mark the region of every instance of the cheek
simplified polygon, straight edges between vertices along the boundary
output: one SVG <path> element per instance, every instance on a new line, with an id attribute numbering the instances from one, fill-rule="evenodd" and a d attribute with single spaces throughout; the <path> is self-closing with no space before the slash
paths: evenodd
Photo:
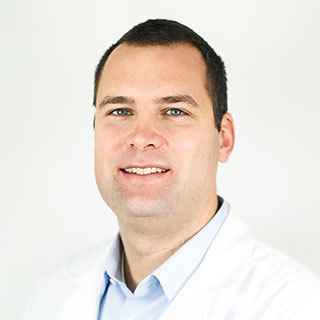
<path id="1" fill-rule="evenodd" d="M 193 155 L 193 157 L 197 158 L 206 155 L 208 156 L 214 154 L 218 151 L 218 137 L 214 136 L 214 132 L 209 132 L 202 130 L 195 130 L 192 128 L 185 128 L 169 132 L 166 139 L 169 143 L 171 147 L 170 149 L 174 151 L 178 151 L 180 154 L 183 153 L 189 158 L 189 155 Z"/>
<path id="2" fill-rule="evenodd" d="M 110 125 L 107 126 L 102 124 L 102 125 L 97 128 L 96 127 L 95 136 L 95 146 L 97 149 L 97 151 L 104 153 L 114 149 L 122 142 L 122 134 L 123 130 L 114 126 Z"/>
<path id="3" fill-rule="evenodd" d="M 176 157 L 180 163 L 178 166 L 194 174 L 195 172 L 209 174 L 215 174 L 218 160 L 219 142 L 218 138 L 213 130 L 210 132 L 203 130 L 189 130 L 182 130 L 171 135 L 168 139 L 171 151 Z"/>
<path id="4" fill-rule="evenodd" d="M 112 130 L 112 128 L 96 128 L 95 135 L 95 164 L 96 168 L 100 168 L 101 169 L 107 166 L 108 168 L 114 162 L 115 158 L 119 152 L 119 146 L 121 145 L 119 137 L 119 131 Z"/>

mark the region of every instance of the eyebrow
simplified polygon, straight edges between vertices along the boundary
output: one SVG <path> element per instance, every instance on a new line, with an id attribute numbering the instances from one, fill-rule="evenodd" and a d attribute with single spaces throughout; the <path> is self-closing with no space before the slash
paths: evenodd
<path id="1" fill-rule="evenodd" d="M 171 95 L 173 96 L 162 97 L 158 99 L 156 99 L 156 102 L 160 104 L 168 104 L 181 103 L 185 103 L 190 105 L 194 107 L 198 107 L 199 106 L 193 98 L 189 95 Z"/>
<path id="2" fill-rule="evenodd" d="M 154 100 L 157 104 L 167 104 L 184 103 L 188 104 L 194 107 L 199 107 L 199 106 L 193 98 L 189 95 L 173 95 L 171 96 L 161 97 Z M 133 98 L 124 96 L 105 96 L 101 103 L 99 105 L 99 109 L 109 104 L 134 104 L 135 102 Z"/>
<path id="3" fill-rule="evenodd" d="M 105 96 L 101 103 L 99 105 L 99 109 L 104 107 L 105 106 L 109 104 L 134 104 L 134 99 L 129 97 L 121 96 Z"/>

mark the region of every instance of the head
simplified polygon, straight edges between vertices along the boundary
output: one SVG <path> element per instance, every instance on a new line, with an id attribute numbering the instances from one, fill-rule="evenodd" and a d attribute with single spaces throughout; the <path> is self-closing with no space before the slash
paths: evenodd
<path id="1" fill-rule="evenodd" d="M 124 35 L 103 54 L 96 68 L 94 83 L 94 98 L 93 103 L 96 107 L 97 92 L 103 68 L 109 56 L 120 44 L 124 43 L 131 45 L 144 47 L 155 46 L 171 46 L 175 44 L 188 44 L 198 49 L 201 54 L 206 67 L 206 89 L 211 100 L 213 109 L 216 129 L 220 131 L 222 117 L 228 111 L 227 102 L 227 81 L 224 63 L 220 57 L 215 52 L 211 46 L 201 37 L 192 30 L 186 26 L 174 21 L 162 19 L 149 20 L 134 27 Z"/>
<path id="2" fill-rule="evenodd" d="M 215 181 L 218 161 L 225 162 L 232 150 L 234 138 L 232 116 L 226 112 L 226 81 L 223 63 L 206 42 L 188 28 L 176 22 L 163 20 L 149 21 L 135 27 L 124 36 L 104 54 L 96 70 L 94 102 L 96 106 L 95 123 L 95 171 L 97 183 L 103 199 L 117 215 L 119 221 L 135 221 L 149 219 L 175 227 L 190 226 L 212 215 L 217 201 Z M 143 175 L 130 172 L 131 168 L 138 168 Z M 158 168 L 166 171 L 153 173 L 153 168 Z"/>

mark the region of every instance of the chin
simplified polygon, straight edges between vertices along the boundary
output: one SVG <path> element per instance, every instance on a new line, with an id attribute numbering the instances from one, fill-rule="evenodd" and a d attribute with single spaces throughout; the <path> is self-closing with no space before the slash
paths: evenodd
<path id="1" fill-rule="evenodd" d="M 149 217 L 149 218 L 153 217 L 162 216 L 168 213 L 169 210 L 167 201 L 160 200 L 156 201 L 150 199 L 150 201 L 145 201 L 147 200 L 141 201 L 142 200 L 136 201 L 138 200 L 130 201 L 123 201 L 121 205 L 116 207 L 114 211 L 118 217 L 120 214 L 121 216 L 140 217 Z"/>

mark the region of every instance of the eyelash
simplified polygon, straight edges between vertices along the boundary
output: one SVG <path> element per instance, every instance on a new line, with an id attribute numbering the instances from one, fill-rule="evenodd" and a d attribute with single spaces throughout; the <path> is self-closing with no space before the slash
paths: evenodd
<path id="1" fill-rule="evenodd" d="M 121 116 L 123 115 L 112 114 L 115 112 L 118 111 L 127 111 L 131 112 L 128 110 L 123 108 L 119 108 L 114 110 L 113 110 L 109 112 L 108 111 L 108 115 Z M 171 108 L 166 110 L 165 109 L 165 114 L 168 111 L 173 110 L 177 110 L 182 113 L 178 115 L 173 115 L 176 116 L 174 117 L 187 115 L 187 113 L 177 108 Z M 127 116 L 128 116 L 128 114 L 124 115 Z"/>

